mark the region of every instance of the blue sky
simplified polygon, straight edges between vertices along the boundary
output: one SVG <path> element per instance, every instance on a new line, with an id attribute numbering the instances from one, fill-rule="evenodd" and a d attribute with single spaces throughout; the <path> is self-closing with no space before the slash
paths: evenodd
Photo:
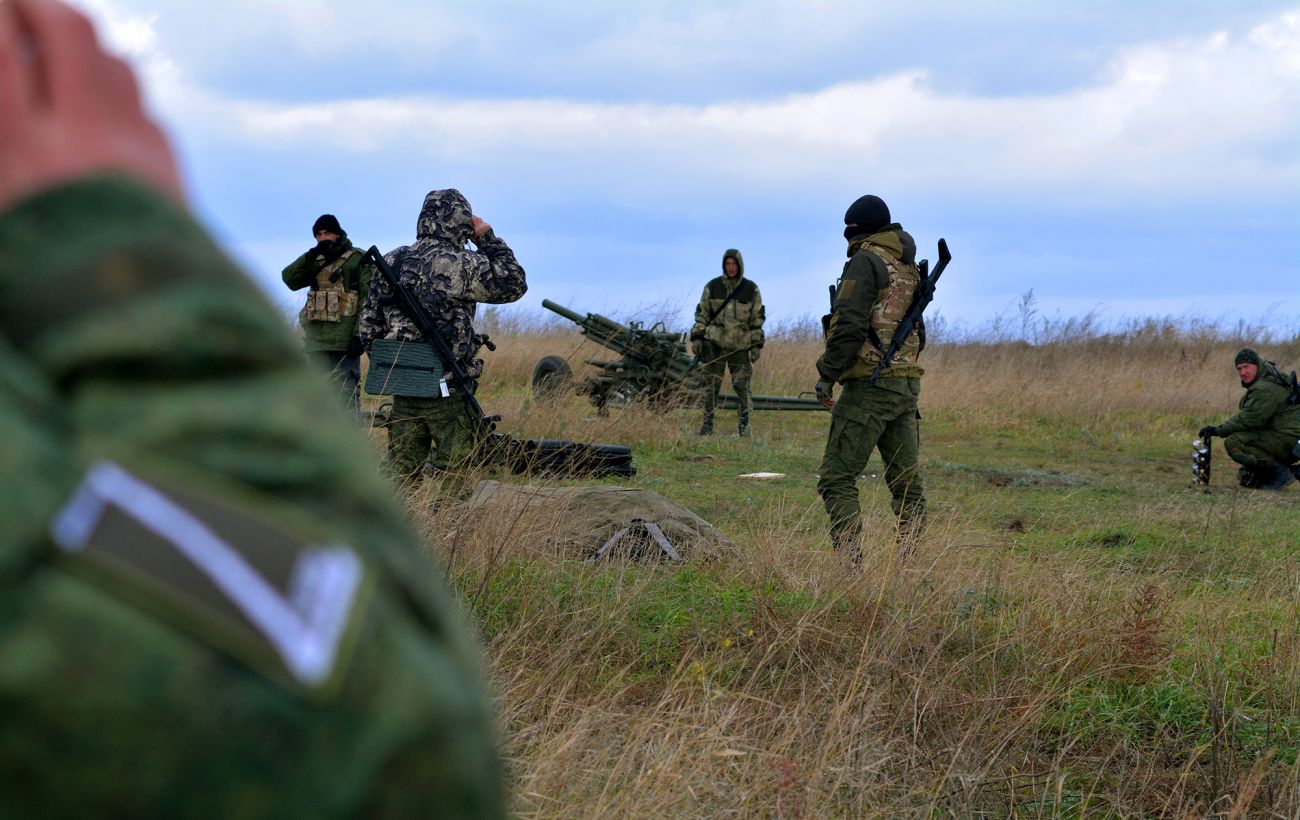
<path id="1" fill-rule="evenodd" d="M 335 212 L 356 242 L 388 249 L 411 240 L 422 195 L 432 188 L 458 187 L 515 249 L 531 281 L 521 309 L 537 312 L 543 298 L 621 318 L 669 313 L 683 327 L 704 282 L 718 272 L 723 249 L 739 246 L 775 321 L 819 314 L 843 260 L 842 212 L 861 193 L 882 195 L 928 257 L 944 235 L 955 254 L 934 306 L 950 321 L 974 326 L 1006 313 L 1032 288 L 1040 314 L 1271 320 L 1300 333 L 1300 5 L 1259 0 L 1156 2 L 847 3 L 810 0 L 537 4 L 400 0 L 227 0 L 219 5 L 138 0 L 77 0 L 100 23 L 103 38 L 140 69 L 151 106 L 177 140 L 195 212 L 286 312 L 298 302 L 279 282 L 279 270 L 311 244 L 310 225 L 318 213 Z"/>

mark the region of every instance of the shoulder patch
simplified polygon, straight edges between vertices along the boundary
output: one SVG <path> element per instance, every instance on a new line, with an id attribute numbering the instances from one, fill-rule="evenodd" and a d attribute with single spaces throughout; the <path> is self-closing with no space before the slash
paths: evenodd
<path id="1" fill-rule="evenodd" d="M 726 288 L 722 277 L 717 277 L 710 281 L 708 287 L 711 299 L 724 299 L 727 294 Z"/>
<path id="2" fill-rule="evenodd" d="M 338 678 L 371 586 L 366 567 L 355 551 L 342 544 L 318 544 L 298 537 L 235 502 L 186 487 L 164 486 L 141 479 L 112 461 L 94 464 L 51 525 L 51 538 L 75 568 L 84 569 L 111 588 L 178 627 L 197 634 L 248 665 L 315 693 Z"/>

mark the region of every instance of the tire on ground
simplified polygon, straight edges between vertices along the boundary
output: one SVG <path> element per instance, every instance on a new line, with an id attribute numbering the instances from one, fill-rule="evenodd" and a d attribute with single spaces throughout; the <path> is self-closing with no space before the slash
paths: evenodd
<path id="1" fill-rule="evenodd" d="M 539 360 L 532 373 L 531 384 L 534 395 L 537 400 L 545 402 L 554 401 L 566 394 L 572 388 L 572 371 L 566 360 L 561 356 L 549 355 Z"/>

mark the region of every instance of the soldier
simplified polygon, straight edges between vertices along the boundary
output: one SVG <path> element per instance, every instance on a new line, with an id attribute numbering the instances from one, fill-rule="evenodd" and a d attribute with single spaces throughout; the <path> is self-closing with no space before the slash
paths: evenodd
<path id="1" fill-rule="evenodd" d="M 363 253 L 354 247 L 335 215 L 323 214 L 312 225 L 312 234 L 318 243 L 283 269 L 282 280 L 292 290 L 310 288 L 306 301 L 298 316 L 303 332 L 304 348 L 315 365 L 335 382 L 345 403 L 354 415 L 358 415 L 361 344 L 356 331 L 358 314 L 374 273 L 374 265 L 362 264 Z"/>
<path id="2" fill-rule="evenodd" d="M 475 390 L 484 363 L 477 354 L 487 339 L 475 332 L 472 324 L 478 302 L 499 304 L 517 301 L 527 290 L 525 274 L 508 245 L 494 233 L 491 225 L 472 213 L 468 200 L 456 189 L 434 190 L 426 196 L 418 218 L 416 243 L 392 251 L 384 257 L 398 276 L 428 310 L 472 381 L 469 385 L 449 384 L 447 393 L 434 384 L 417 384 L 410 394 L 395 393 L 390 421 L 386 467 L 397 480 L 418 479 L 432 448 L 433 467 L 442 473 L 468 459 L 476 444 L 476 421 L 468 416 L 464 400 L 449 391 Z M 358 331 L 367 350 L 378 340 L 405 342 L 422 340 L 423 334 L 403 310 L 387 280 L 376 278 L 362 309 Z M 471 239 L 478 252 L 465 248 Z"/>
<path id="3" fill-rule="evenodd" d="M 744 263 L 740 250 L 727 249 L 722 258 L 723 275 L 713 279 L 704 288 L 690 334 L 693 352 L 702 365 L 706 383 L 703 393 L 704 419 L 698 435 L 705 436 L 713 433 L 716 403 L 725 371 L 730 368 L 732 385 L 739 401 L 738 432 L 740 436 L 749 436 L 749 420 L 752 404 L 749 382 L 765 341 L 763 326 L 765 314 L 758 285 L 744 276 Z"/>
<path id="4" fill-rule="evenodd" d="M 1300 455 L 1300 401 L 1291 376 L 1283 374 L 1272 361 L 1263 361 L 1254 349 L 1244 348 L 1235 355 L 1234 363 L 1245 392 L 1239 403 L 1239 412 L 1220 425 L 1202 427 L 1199 435 L 1224 437 L 1224 447 L 1230 457 L 1241 465 L 1238 472 L 1239 482 L 1244 488 L 1281 489 L 1300 475 L 1300 465 L 1295 464 Z"/>
<path id="5" fill-rule="evenodd" d="M 908 549 L 923 528 L 926 504 L 918 468 L 919 430 L 917 405 L 923 368 L 917 362 L 924 345 L 924 327 L 908 338 L 874 383 L 868 380 L 911 303 L 920 278 L 915 262 L 915 241 L 891 217 L 884 200 L 870 194 L 855 201 L 845 213 L 848 259 L 839 282 L 823 354 L 816 363 L 820 377 L 815 392 L 828 407 L 833 405 L 831 426 L 819 473 L 818 490 L 829 515 L 832 540 L 838 550 L 848 552 L 855 564 L 861 561 L 860 501 L 856 480 L 864 470 L 874 449 L 879 448 L 898 526 L 899 548 Z M 839 401 L 832 401 L 835 382 L 844 385 Z"/>
<path id="6" fill-rule="evenodd" d="M 0 816 L 268 817 L 421 816 L 495 817 L 504 815 L 502 784 L 482 682 L 465 629 L 354 431 L 330 417 L 303 424 L 329 396 L 296 356 L 277 312 L 184 211 L 179 178 L 166 139 L 142 111 L 132 71 L 100 49 L 87 18 L 54 0 L 0 1 L 0 364 L 0 657 L 0 770 L 9 773 L 0 794 Z"/>

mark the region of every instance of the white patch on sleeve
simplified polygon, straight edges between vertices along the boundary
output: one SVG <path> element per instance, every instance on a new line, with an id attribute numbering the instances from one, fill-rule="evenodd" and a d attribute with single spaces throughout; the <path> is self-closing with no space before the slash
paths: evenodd
<path id="1" fill-rule="evenodd" d="M 213 532 L 205 523 L 160 491 L 110 462 L 100 462 L 90 469 L 80 487 L 55 520 L 51 534 L 56 544 L 66 552 L 79 552 L 89 546 L 95 529 L 111 504 L 176 548 L 246 615 L 280 656 L 291 673 L 306 685 L 317 685 L 327 680 L 333 669 L 341 638 L 364 574 L 364 567 L 352 549 L 342 545 L 308 547 L 300 551 L 291 573 L 288 596 L 283 595 L 232 546 Z"/>

